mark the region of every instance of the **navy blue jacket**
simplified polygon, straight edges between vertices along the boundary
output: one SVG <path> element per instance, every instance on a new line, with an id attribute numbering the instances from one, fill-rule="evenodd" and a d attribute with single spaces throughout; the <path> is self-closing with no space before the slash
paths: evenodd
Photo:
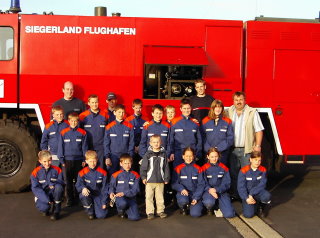
<path id="1" fill-rule="evenodd" d="M 102 204 L 106 204 L 106 203 L 108 199 L 108 189 L 107 172 L 101 168 L 99 167 L 94 168 L 96 169 L 90 169 L 88 166 L 84 168 L 78 173 L 78 176 L 77 181 L 75 186 L 78 192 L 81 193 L 83 189 L 83 188 L 87 188 L 90 191 L 90 195 L 97 196 L 102 196 Z"/>
<path id="2" fill-rule="evenodd" d="M 131 170 L 127 172 L 122 167 L 120 170 L 112 174 L 110 183 L 109 188 L 109 194 L 113 193 L 115 194 L 121 192 L 123 192 L 125 197 L 133 198 L 134 197 L 139 193 L 140 189 L 139 182 L 140 184 L 140 175 L 136 172 Z"/>
<path id="3" fill-rule="evenodd" d="M 156 134 L 160 135 L 161 139 L 161 145 L 166 151 L 168 156 L 170 155 L 171 151 L 169 140 L 170 130 L 170 125 L 167 121 L 155 122 L 154 120 L 150 120 L 148 125 L 145 126 L 142 132 L 140 145 L 139 146 L 139 154 L 142 158 L 144 156 L 148 149 L 151 136 Z"/>
<path id="4" fill-rule="evenodd" d="M 258 194 L 263 190 L 266 188 L 267 179 L 266 172 L 266 168 L 262 166 L 259 166 L 256 171 L 252 170 L 251 166 L 249 165 L 248 165 L 244 167 L 239 171 L 238 180 L 238 192 L 241 199 L 245 200 L 247 199 L 249 195 L 254 196 Z"/>
<path id="5" fill-rule="evenodd" d="M 82 129 L 77 127 L 75 128 L 68 127 L 61 131 L 58 146 L 58 156 L 60 161 L 63 165 L 65 160 L 84 160 L 84 158 L 85 154 L 88 149 L 87 135 L 86 131 Z"/>
<path id="6" fill-rule="evenodd" d="M 172 125 L 170 135 L 171 153 L 180 152 L 182 152 L 184 148 L 188 147 L 189 146 L 193 148 L 196 152 L 197 159 L 202 157 L 202 139 L 200 131 L 199 124 L 193 121 L 191 117 L 187 118 L 186 117 L 182 115 L 178 117 L 177 117 L 172 120 Z"/>
<path id="7" fill-rule="evenodd" d="M 88 139 L 88 145 L 90 149 L 94 149 L 98 147 L 102 147 L 103 146 L 105 131 L 105 126 L 107 125 L 108 121 L 108 114 L 105 113 L 105 111 L 99 111 L 99 113 L 94 113 L 89 109 L 80 114 L 79 119 L 80 117 L 80 124 L 82 128 L 84 128 L 87 133 Z"/>
<path id="8" fill-rule="evenodd" d="M 104 143 L 104 148 L 105 158 L 110 158 L 111 154 L 115 154 L 115 155 L 119 156 L 124 153 L 129 153 L 131 157 L 132 155 L 133 157 L 134 149 L 134 137 L 133 126 L 129 122 L 125 121 L 120 122 L 116 120 L 115 120 L 106 126 L 105 132 Z"/>
<path id="9" fill-rule="evenodd" d="M 64 129 L 68 127 L 69 127 L 69 125 L 68 121 L 64 120 L 59 123 L 57 121 L 53 120 L 46 124 L 46 125 L 42 135 L 42 137 L 40 145 L 40 149 L 43 150 L 49 150 L 53 155 L 57 155 L 58 149 L 58 141 L 60 137 L 60 132 Z"/>
<path id="10" fill-rule="evenodd" d="M 49 197 L 47 194 L 46 190 L 50 190 L 49 186 L 55 186 L 56 184 L 65 185 L 62 171 L 59 167 L 51 165 L 49 169 L 47 170 L 41 165 L 34 169 L 30 177 L 31 181 L 31 187 L 32 191 L 37 198 L 41 201 L 47 203 L 51 202 L 50 201 Z"/>
<path id="11" fill-rule="evenodd" d="M 186 189 L 187 191 L 192 193 L 192 199 L 199 201 L 201 198 L 205 188 L 205 182 L 201 168 L 196 164 L 193 162 L 189 164 L 183 163 L 177 166 L 174 170 L 172 182 L 172 188 L 178 192 L 181 193 L 182 190 Z"/>
<path id="12" fill-rule="evenodd" d="M 211 188 L 215 188 L 217 192 L 217 193 L 221 194 L 227 192 L 229 189 L 231 184 L 231 180 L 228 167 L 226 167 L 223 163 L 219 162 L 215 164 L 207 163 L 202 166 L 202 169 L 203 173 L 206 183 L 205 191 L 207 191 Z"/>
<path id="13" fill-rule="evenodd" d="M 217 148 L 220 152 L 224 151 L 230 148 L 234 143 L 234 131 L 233 127 L 232 122 L 229 118 L 225 117 L 221 117 L 218 121 L 217 125 L 215 125 L 215 121 L 209 118 L 210 117 L 205 117 L 202 122 L 201 130 L 203 138 L 204 150 L 204 151 L 208 151 L 211 147 L 213 147 Z"/>
<path id="14" fill-rule="evenodd" d="M 142 116 L 132 115 L 128 117 L 127 116 L 126 121 L 130 122 L 133 126 L 134 134 L 134 140 L 135 146 L 139 146 L 141 139 L 141 135 L 143 128 L 143 126 L 146 121 L 146 119 Z"/>

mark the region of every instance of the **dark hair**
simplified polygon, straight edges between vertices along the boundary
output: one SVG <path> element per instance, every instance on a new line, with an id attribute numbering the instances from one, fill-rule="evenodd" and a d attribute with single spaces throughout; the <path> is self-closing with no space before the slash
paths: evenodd
<path id="1" fill-rule="evenodd" d="M 125 153 L 120 156 L 120 161 L 121 163 L 126 160 L 130 160 L 131 164 L 133 161 L 133 160 L 131 156 L 127 153 Z"/>
<path id="2" fill-rule="evenodd" d="M 211 154 L 209 153 L 216 152 L 218 154 L 219 160 L 221 157 L 221 153 L 217 148 L 213 147 L 212 147 L 208 150 L 207 155 L 208 156 Z"/>
<path id="3" fill-rule="evenodd" d="M 188 146 L 190 147 L 187 147 L 184 149 L 182 154 L 183 154 L 184 156 L 187 151 L 191 151 L 192 152 L 194 157 L 195 157 L 195 151 L 192 147 Z"/>
<path id="4" fill-rule="evenodd" d="M 159 104 L 155 104 L 152 108 L 152 112 L 153 112 L 157 109 L 163 112 L 164 110 L 163 106 Z"/>
<path id="5" fill-rule="evenodd" d="M 185 98 L 181 100 L 180 104 L 180 108 L 181 108 L 185 105 L 190 105 L 191 107 L 191 103 L 189 99 L 187 99 Z"/>
<path id="6" fill-rule="evenodd" d="M 137 98 L 136 100 L 135 98 L 132 102 L 132 106 L 137 105 L 142 105 L 143 104 L 142 100 Z"/>
<path id="7" fill-rule="evenodd" d="M 125 110 L 125 106 L 122 104 L 117 104 L 114 109 L 114 111 L 116 111 L 120 109 Z"/>
<path id="8" fill-rule="evenodd" d="M 259 158 L 262 158 L 262 153 L 258 151 L 253 151 L 250 156 L 251 159 L 257 158 L 261 157 Z"/>
<path id="9" fill-rule="evenodd" d="M 237 91 L 233 94 L 232 98 L 236 97 L 234 96 L 238 97 L 243 96 L 245 100 L 246 98 L 246 96 L 245 92 L 241 91 Z"/>

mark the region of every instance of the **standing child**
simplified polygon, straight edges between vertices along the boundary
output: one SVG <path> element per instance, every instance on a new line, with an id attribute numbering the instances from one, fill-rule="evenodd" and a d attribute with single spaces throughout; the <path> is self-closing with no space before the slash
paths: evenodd
<path id="1" fill-rule="evenodd" d="M 100 218 L 105 218 L 108 212 L 106 204 L 107 205 L 108 195 L 107 172 L 97 165 L 98 160 L 97 153 L 94 151 L 88 150 L 85 155 L 87 167 L 83 168 L 79 173 L 76 185 L 77 190 L 79 193 L 79 197 L 87 213 L 90 220 L 94 219 L 95 217 Z"/>
<path id="2" fill-rule="evenodd" d="M 60 131 L 70 126 L 68 125 L 67 121 L 62 118 L 64 118 L 64 114 L 63 110 L 61 106 L 56 106 L 52 108 L 52 114 L 53 120 L 46 124 L 42 137 L 40 145 L 40 149 L 43 150 L 47 150 L 51 152 L 52 156 L 52 165 L 59 166 L 60 164 L 57 154 L 58 148 L 58 141 L 60 137 Z"/>
<path id="3" fill-rule="evenodd" d="M 64 189 L 63 188 L 64 183 L 63 179 L 62 170 L 58 167 L 51 165 L 52 161 L 51 153 L 46 150 L 38 152 L 39 162 L 41 165 L 34 169 L 31 175 L 31 188 L 33 193 L 35 197 L 36 208 L 45 216 L 49 215 L 50 208 L 52 208 L 52 214 L 50 218 L 52 220 L 58 220 L 61 208 L 61 202 L 63 194 Z"/>
<path id="4" fill-rule="evenodd" d="M 105 127 L 108 122 L 108 115 L 106 111 L 101 111 L 99 108 L 99 99 L 97 95 L 93 94 L 88 97 L 88 104 L 91 109 L 87 110 L 80 114 L 79 119 L 80 117 L 80 125 L 84 128 L 87 133 L 88 139 L 88 149 L 96 151 L 98 156 L 99 162 L 99 166 L 103 169 L 105 165 L 104 160 L 104 151 L 103 144 L 105 132 Z"/>
<path id="5" fill-rule="evenodd" d="M 171 123 L 176 114 L 175 107 L 171 105 L 167 105 L 165 108 L 166 118 L 167 118 L 167 122 L 171 125 Z"/>
<path id="6" fill-rule="evenodd" d="M 140 218 L 136 197 L 140 190 L 139 187 L 140 179 L 140 175 L 136 172 L 131 170 L 132 162 L 132 157 L 128 154 L 123 154 L 120 158 L 120 163 L 121 169 L 113 174 L 111 178 L 109 189 L 110 199 L 115 201 L 117 207 L 118 213 L 121 218 L 125 218 L 125 214 L 127 214 L 129 220 L 139 220 Z"/>
<path id="7" fill-rule="evenodd" d="M 225 218 L 230 218 L 235 216 L 235 212 L 231 204 L 231 201 L 228 192 L 231 182 L 229 170 L 224 164 L 220 162 L 220 157 L 221 155 L 217 148 L 210 148 L 207 153 L 208 163 L 202 166 L 202 169 L 206 183 L 205 191 L 203 195 L 203 205 L 207 208 L 208 214 L 212 216 L 213 208 L 217 201 L 219 202 L 219 210 L 214 211 L 217 217 L 221 217 L 222 214 Z M 221 211 L 223 213 L 220 215 Z"/>
<path id="8" fill-rule="evenodd" d="M 268 206 L 271 202 L 271 195 L 266 189 L 267 178 L 266 173 L 266 168 L 261 165 L 261 152 L 255 151 L 251 153 L 250 160 L 250 164 L 242 168 L 239 173 L 238 178 L 238 187 L 237 185 L 239 195 L 242 200 L 243 214 L 245 217 L 250 218 L 254 216 L 255 212 L 258 207 L 260 201 L 262 206 L 259 209 L 259 215 L 266 216 Z"/>
<path id="9" fill-rule="evenodd" d="M 140 145 L 139 146 L 139 153 L 142 158 L 145 155 L 148 150 L 150 139 L 151 136 L 156 134 L 161 136 L 161 145 L 166 151 L 168 157 L 170 154 L 169 134 L 170 132 L 170 124 L 167 122 L 163 120 L 163 116 L 164 108 L 159 104 L 155 104 L 152 108 L 152 115 L 153 119 L 146 124 L 142 132 Z"/>
<path id="10" fill-rule="evenodd" d="M 122 153 L 128 153 L 133 157 L 134 149 L 134 135 L 133 128 L 132 124 L 124 120 L 125 108 L 121 103 L 115 106 L 114 114 L 116 119 L 107 125 L 105 131 L 104 144 L 105 162 L 108 169 L 110 176 L 115 172 L 119 170 L 119 164 L 120 160 L 119 159 Z"/>
<path id="11" fill-rule="evenodd" d="M 174 171 L 172 184 L 172 188 L 177 191 L 177 203 L 180 208 L 183 215 L 187 215 L 189 208 L 190 210 L 190 215 L 194 217 L 200 217 L 202 212 L 203 206 L 201 200 L 203 192 L 204 192 L 205 184 L 202 171 L 200 167 L 194 161 L 195 151 L 190 147 L 186 147 L 183 151 L 182 155 L 184 162 L 176 167 Z"/>
<path id="12" fill-rule="evenodd" d="M 161 147 L 161 137 L 158 135 L 152 135 L 150 139 L 150 147 L 147 153 L 143 156 L 142 164 L 140 170 L 140 174 L 143 182 L 146 186 L 145 193 L 146 191 L 146 213 L 148 219 L 154 219 L 154 199 L 155 197 L 157 208 L 157 215 L 161 218 L 165 218 L 168 216 L 164 211 L 165 207 L 164 202 L 164 184 L 168 184 L 170 179 L 170 172 L 167 158 L 166 153 L 163 147 Z"/>
<path id="13" fill-rule="evenodd" d="M 142 108 L 143 104 L 141 99 L 134 99 L 132 103 L 132 108 L 134 112 L 134 114 L 126 118 L 126 121 L 130 122 L 133 125 L 134 137 L 135 152 L 133 158 L 133 168 L 135 169 L 139 169 L 139 162 L 141 159 L 141 157 L 138 152 L 139 152 L 139 146 L 141 139 L 141 135 L 143 128 L 144 123 L 148 120 L 142 116 Z"/>
<path id="14" fill-rule="evenodd" d="M 182 115 L 173 119 L 172 121 L 172 125 L 170 133 L 170 140 L 169 138 L 171 151 L 170 161 L 173 161 L 174 168 L 175 167 L 183 162 L 182 157 L 182 152 L 185 148 L 190 147 L 196 151 L 196 155 L 197 159 L 201 159 L 202 153 L 202 139 L 200 131 L 199 124 L 194 121 L 190 116 L 192 108 L 189 99 L 182 99 L 180 104 L 180 108 Z"/>
<path id="15" fill-rule="evenodd" d="M 68 121 L 70 126 L 61 131 L 60 136 L 58 147 L 58 155 L 60 162 L 65 170 L 66 182 L 67 207 L 74 205 L 76 192 L 74 184 L 77 179 L 78 173 L 82 168 L 85 164 L 84 160 L 85 154 L 88 149 L 87 135 L 86 131 L 78 127 L 79 117 L 77 113 L 70 113 L 68 116 Z"/>

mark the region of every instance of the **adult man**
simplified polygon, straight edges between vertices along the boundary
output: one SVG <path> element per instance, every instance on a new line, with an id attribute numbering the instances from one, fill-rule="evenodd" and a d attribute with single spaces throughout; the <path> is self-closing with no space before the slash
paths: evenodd
<path id="1" fill-rule="evenodd" d="M 109 119 L 108 123 L 109 123 L 115 120 L 115 116 L 114 113 L 113 113 L 117 104 L 117 97 L 115 93 L 113 92 L 109 92 L 107 95 L 106 102 L 108 105 L 108 109 L 105 109 L 108 111 Z"/>
<path id="2" fill-rule="evenodd" d="M 196 88 L 197 95 L 191 96 L 190 99 L 192 110 L 192 117 L 198 120 L 199 123 L 201 123 L 203 118 L 207 116 L 210 109 L 210 106 L 214 99 L 212 96 L 208 95 L 205 94 L 206 87 L 206 83 L 203 79 L 199 79 L 195 81 L 195 90 Z"/>
<path id="3" fill-rule="evenodd" d="M 64 114 L 64 119 L 67 119 L 69 114 L 72 112 L 75 112 L 79 114 L 84 111 L 87 110 L 83 101 L 77 98 L 73 97 L 74 91 L 74 87 L 72 82 L 68 81 L 66 82 L 65 82 L 63 87 L 62 90 L 64 97 L 55 102 L 54 101 L 53 107 L 60 106 L 63 108 Z"/>
<path id="4" fill-rule="evenodd" d="M 263 136 L 263 132 L 264 128 L 261 121 L 260 117 L 256 109 L 251 107 L 246 104 L 246 96 L 244 92 L 238 91 L 233 94 L 233 99 L 234 105 L 229 108 L 228 113 L 229 117 L 233 122 L 235 137 L 234 148 L 230 157 L 230 173 L 232 181 L 231 188 L 231 195 L 237 197 L 237 178 L 240 168 L 244 167 L 250 163 L 249 160 L 251 152 L 256 151 L 261 152 L 261 145 Z"/>

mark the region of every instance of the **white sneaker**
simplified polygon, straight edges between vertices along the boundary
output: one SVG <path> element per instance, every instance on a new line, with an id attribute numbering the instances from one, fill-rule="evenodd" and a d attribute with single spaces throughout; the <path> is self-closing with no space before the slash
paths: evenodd
<path id="1" fill-rule="evenodd" d="M 214 210 L 215 216 L 218 217 L 223 217 L 223 215 L 220 209 L 216 210 Z"/>

